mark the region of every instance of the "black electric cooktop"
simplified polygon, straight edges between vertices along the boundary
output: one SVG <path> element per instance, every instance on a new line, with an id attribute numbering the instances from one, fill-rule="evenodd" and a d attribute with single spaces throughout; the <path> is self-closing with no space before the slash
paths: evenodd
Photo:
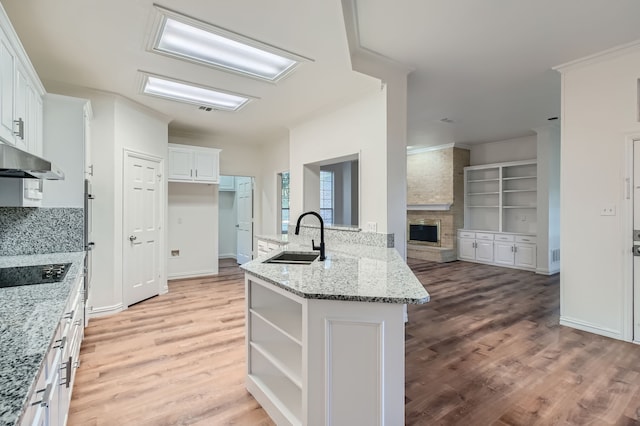
<path id="1" fill-rule="evenodd" d="M 65 263 L 63 264 L 50 264 L 29 266 L 0 268 L 0 288 L 27 285 L 49 283 L 58 282 L 63 280 L 67 273 L 71 263 Z"/>

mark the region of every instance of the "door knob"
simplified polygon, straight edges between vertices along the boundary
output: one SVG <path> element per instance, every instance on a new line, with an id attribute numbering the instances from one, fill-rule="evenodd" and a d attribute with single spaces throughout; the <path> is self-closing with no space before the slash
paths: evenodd
<path id="1" fill-rule="evenodd" d="M 129 238 L 130 241 L 132 242 L 138 238 L 134 235 L 131 235 Z"/>

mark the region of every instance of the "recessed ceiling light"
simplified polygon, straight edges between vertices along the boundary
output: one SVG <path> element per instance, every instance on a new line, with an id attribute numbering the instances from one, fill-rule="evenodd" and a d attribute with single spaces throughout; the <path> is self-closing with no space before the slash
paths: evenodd
<path id="1" fill-rule="evenodd" d="M 252 99 L 250 97 L 201 86 L 164 77 L 143 73 L 142 93 L 148 95 L 185 103 L 208 107 L 220 110 L 237 111 Z"/>
<path id="2" fill-rule="evenodd" d="M 440 119 L 441 122 L 451 124 L 449 123 L 453 123 L 453 120 L 449 118 L 445 118 L 447 117 Z"/>
<path id="3" fill-rule="evenodd" d="M 261 79 L 274 82 L 280 79 L 289 73 L 302 61 L 308 59 L 212 25 L 197 20 L 160 7 L 156 5 L 158 12 L 156 35 L 150 49 L 156 52 Z"/>

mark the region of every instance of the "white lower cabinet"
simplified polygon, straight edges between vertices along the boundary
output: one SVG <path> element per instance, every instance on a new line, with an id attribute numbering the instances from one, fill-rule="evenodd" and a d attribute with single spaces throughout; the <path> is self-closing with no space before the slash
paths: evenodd
<path id="1" fill-rule="evenodd" d="M 464 230 L 458 230 L 458 259 L 528 270 L 535 270 L 537 265 L 536 260 L 536 237 L 528 235 L 524 235 L 497 233 L 476 232 Z"/>
<path id="2" fill-rule="evenodd" d="M 277 243 L 279 242 L 269 241 L 265 239 L 257 238 L 257 245 L 256 243 L 257 251 L 257 255 L 259 256 L 267 254 L 271 252 L 278 251 L 286 249 L 287 244 L 283 242 Z"/>
<path id="3" fill-rule="evenodd" d="M 247 388 L 277 425 L 404 425 L 404 335 L 403 304 L 353 302 L 302 298 L 254 276 L 245 275 L 246 305 Z"/>
<path id="4" fill-rule="evenodd" d="M 74 284 L 62 318 L 57 327 L 53 342 L 46 355 L 43 367 L 38 376 L 34 390 L 31 395 L 20 424 L 24 426 L 38 426 L 42 425 L 51 426 L 66 425 L 72 390 L 76 370 L 79 366 L 79 355 L 80 347 L 84 334 L 84 327 L 82 316 L 84 300 L 83 287 L 83 276 L 79 274 Z"/>

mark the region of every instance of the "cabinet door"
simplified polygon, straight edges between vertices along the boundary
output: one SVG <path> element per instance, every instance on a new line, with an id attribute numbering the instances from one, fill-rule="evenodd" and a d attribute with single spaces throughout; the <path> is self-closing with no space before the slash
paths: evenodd
<path id="1" fill-rule="evenodd" d="M 25 134 L 27 150 L 35 155 L 42 156 L 43 152 L 43 136 L 42 132 L 43 124 L 43 104 L 41 96 L 38 93 L 30 84 L 27 88 L 27 116 L 25 126 Z"/>
<path id="2" fill-rule="evenodd" d="M 199 181 L 215 183 L 219 182 L 219 173 L 218 169 L 219 157 L 217 152 L 212 152 L 194 151 L 194 159 L 195 173 L 194 180 Z"/>
<path id="3" fill-rule="evenodd" d="M 531 269 L 536 269 L 536 245 L 532 244 L 516 243 L 515 248 L 515 266 Z"/>
<path id="4" fill-rule="evenodd" d="M 494 256 L 493 249 L 493 245 L 494 245 L 492 241 L 476 240 L 476 260 L 484 262 L 493 262 Z"/>
<path id="5" fill-rule="evenodd" d="M 475 260 L 475 239 L 467 239 L 461 238 L 463 239 L 458 239 L 458 255 L 459 259 L 468 260 Z"/>
<path id="6" fill-rule="evenodd" d="M 14 126 L 13 120 L 14 106 L 14 92 L 15 88 L 14 84 L 15 76 L 15 56 L 3 32 L 0 30 L 0 136 L 3 140 L 12 144 L 14 143 L 14 136 L 13 132 Z"/>
<path id="7" fill-rule="evenodd" d="M 168 147 L 168 180 L 189 181 L 193 181 L 193 170 L 192 166 L 193 160 L 193 155 L 192 150 L 183 148 Z"/>
<path id="8" fill-rule="evenodd" d="M 499 264 L 510 265 L 514 265 L 514 244 L 511 242 L 495 242 L 494 247 L 495 263 Z"/>
<path id="9" fill-rule="evenodd" d="M 29 124 L 27 107 L 28 99 L 28 84 L 27 75 L 22 66 L 19 63 L 16 67 L 14 84 L 15 82 L 15 91 L 14 108 L 13 121 L 15 140 L 15 146 L 26 151 L 28 150 L 27 139 L 26 133 Z"/>

